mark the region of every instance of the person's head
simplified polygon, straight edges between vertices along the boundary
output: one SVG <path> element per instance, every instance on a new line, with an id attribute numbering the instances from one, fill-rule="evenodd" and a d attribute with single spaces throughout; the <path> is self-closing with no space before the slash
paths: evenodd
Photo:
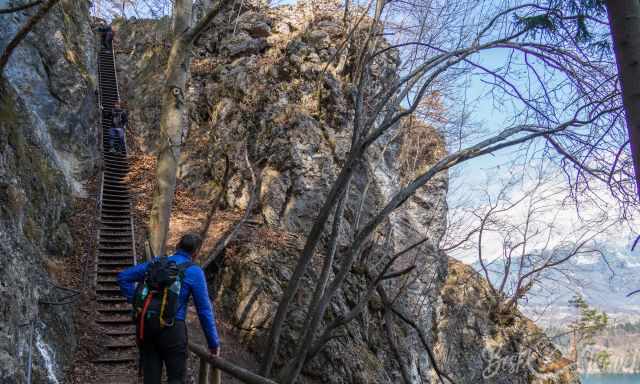
<path id="1" fill-rule="evenodd" d="M 119 101 L 115 101 L 113 107 L 114 108 L 120 108 L 121 106 L 120 102 Z"/>
<path id="2" fill-rule="evenodd" d="M 181 250 L 186 252 L 192 255 L 194 258 L 202 242 L 202 240 L 200 236 L 194 233 L 188 233 L 183 235 L 176 247 L 177 250 Z"/>

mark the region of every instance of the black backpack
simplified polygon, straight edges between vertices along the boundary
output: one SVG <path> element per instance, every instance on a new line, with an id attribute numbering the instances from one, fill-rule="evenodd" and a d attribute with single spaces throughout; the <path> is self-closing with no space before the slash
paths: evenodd
<path id="1" fill-rule="evenodd" d="M 140 344 L 144 339 L 145 325 L 151 333 L 159 329 L 173 326 L 175 322 L 175 317 L 178 307 L 178 301 L 185 271 L 194 264 L 189 262 L 178 265 L 174 261 L 162 256 L 150 263 L 145 273 L 145 280 L 137 285 L 133 300 L 133 314 L 136 327 L 136 339 Z"/>

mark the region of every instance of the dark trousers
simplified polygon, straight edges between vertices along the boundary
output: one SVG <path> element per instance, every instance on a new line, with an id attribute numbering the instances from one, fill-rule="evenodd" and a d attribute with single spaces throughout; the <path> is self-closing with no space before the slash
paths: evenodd
<path id="1" fill-rule="evenodd" d="M 186 325 L 184 321 L 176 320 L 174 326 L 156 330 L 149 329 L 149 334 L 145 328 L 144 340 L 140 348 L 144 380 L 144 384 L 160 384 L 161 380 L 163 364 L 166 365 L 168 384 L 183 384 L 185 381 L 187 361 L 188 345 L 188 341 Z"/>
<path id="2" fill-rule="evenodd" d="M 119 127 L 113 128 L 109 128 L 108 138 L 109 148 L 111 150 L 124 151 L 124 128 L 117 128 Z M 117 147 L 115 143 L 117 139 Z"/>

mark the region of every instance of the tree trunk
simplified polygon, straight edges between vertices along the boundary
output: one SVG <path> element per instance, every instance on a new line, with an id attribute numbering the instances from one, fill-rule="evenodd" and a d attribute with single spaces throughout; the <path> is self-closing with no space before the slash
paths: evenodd
<path id="1" fill-rule="evenodd" d="M 576 332 L 575 328 L 571 334 L 570 347 L 570 357 L 574 362 L 577 370 L 578 362 L 578 355 L 577 334 L 577 330 Z"/>
<path id="2" fill-rule="evenodd" d="M 607 0 L 606 4 L 619 74 L 621 81 L 627 128 L 629 133 L 630 145 L 635 171 L 637 191 L 640 195 L 640 83 L 637 79 L 640 79 L 640 0 Z"/>
<path id="3" fill-rule="evenodd" d="M 174 4 L 173 32 L 174 40 L 165 72 L 165 86 L 163 90 L 160 126 L 160 139 L 158 152 L 156 176 L 156 185 L 154 190 L 152 207 L 149 224 L 151 247 L 156 256 L 165 256 L 165 244 L 168 231 L 172 206 L 176 184 L 176 173 L 182 144 L 183 130 L 186 126 L 186 114 L 187 108 L 185 96 L 185 90 L 191 57 L 190 52 L 190 42 L 184 40 L 183 33 L 190 28 L 192 4 L 190 0 L 176 0 Z"/>
<path id="4" fill-rule="evenodd" d="M 284 325 L 289 304 L 291 303 L 300 285 L 303 276 L 314 254 L 315 249 L 320 241 L 326 223 L 333 209 L 339 198 L 343 193 L 348 185 L 359 161 L 366 148 L 360 147 L 356 147 L 351 149 L 346 162 L 339 174 L 321 208 L 307 237 L 304 248 L 293 273 L 288 282 L 287 287 L 281 298 L 272 322 L 269 339 L 266 345 L 266 350 L 260 371 L 262 376 L 266 377 L 270 377 L 273 363 L 279 347 L 280 338 Z"/>
<path id="5" fill-rule="evenodd" d="M 345 7 L 343 15 L 343 23 L 346 27 L 347 26 L 350 9 L 350 0 L 345 0 L 345 4 L 344 7 Z"/>
<path id="6" fill-rule="evenodd" d="M 0 75 L 2 75 L 5 67 L 13 51 L 33 28 L 49 11 L 59 0 L 49 0 L 43 5 L 37 11 L 25 24 L 18 32 L 15 37 L 11 40 L 0 57 Z"/>
<path id="7" fill-rule="evenodd" d="M 176 184 L 176 174 L 180 153 L 184 129 L 186 129 L 187 113 L 185 89 L 189 74 L 189 68 L 191 60 L 191 48 L 194 41 L 205 29 L 222 8 L 232 2 L 232 0 L 219 0 L 194 27 L 190 28 L 191 22 L 192 0 L 175 0 L 172 25 L 173 43 L 165 72 L 165 86 L 163 90 L 157 167 L 156 172 L 156 184 L 153 194 L 152 208 L 149 221 L 150 240 L 153 253 L 157 256 L 163 256 L 165 252 L 165 244 L 169 226 L 172 206 Z"/>

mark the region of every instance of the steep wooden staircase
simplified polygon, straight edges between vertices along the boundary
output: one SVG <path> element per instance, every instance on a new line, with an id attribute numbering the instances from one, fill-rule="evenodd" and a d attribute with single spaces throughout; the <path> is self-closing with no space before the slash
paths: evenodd
<path id="1" fill-rule="evenodd" d="M 105 337 L 101 339 L 103 353 L 94 362 L 100 372 L 95 383 L 135 383 L 135 366 L 138 356 L 135 340 L 135 330 L 130 313 L 131 307 L 120 293 L 116 280 L 118 272 L 136 263 L 134 230 L 132 215 L 132 206 L 129 191 L 125 179 L 129 170 L 126 141 L 122 152 L 114 153 L 109 146 L 109 129 L 112 125 L 112 109 L 115 102 L 119 100 L 119 93 L 113 49 L 102 48 L 99 53 L 98 63 L 99 77 L 99 101 L 102 108 L 101 116 L 103 160 L 98 212 L 99 220 L 95 266 L 95 288 L 97 307 L 97 322 Z"/>
<path id="2" fill-rule="evenodd" d="M 134 384 L 142 381 L 137 374 L 138 351 L 135 342 L 135 328 L 131 315 L 131 306 L 121 294 L 117 282 L 117 274 L 124 269 L 136 264 L 135 243 L 131 198 L 126 179 L 129 169 L 126 141 L 122 152 L 111 152 L 109 141 L 109 130 L 112 126 L 112 109 L 115 102 L 120 100 L 113 49 L 102 48 L 99 53 L 98 61 L 99 83 L 99 103 L 101 107 L 102 149 L 103 163 L 98 202 L 98 227 L 94 282 L 96 296 L 97 324 L 102 331 L 99 346 L 102 352 L 98 358 L 93 361 L 95 376 L 91 382 L 97 384 Z M 190 341 L 189 350 L 200 358 L 197 383 L 219 384 L 221 380 L 220 370 L 210 367 L 212 357 L 207 349 Z M 250 374 L 241 376 L 253 379 L 255 375 Z"/>

